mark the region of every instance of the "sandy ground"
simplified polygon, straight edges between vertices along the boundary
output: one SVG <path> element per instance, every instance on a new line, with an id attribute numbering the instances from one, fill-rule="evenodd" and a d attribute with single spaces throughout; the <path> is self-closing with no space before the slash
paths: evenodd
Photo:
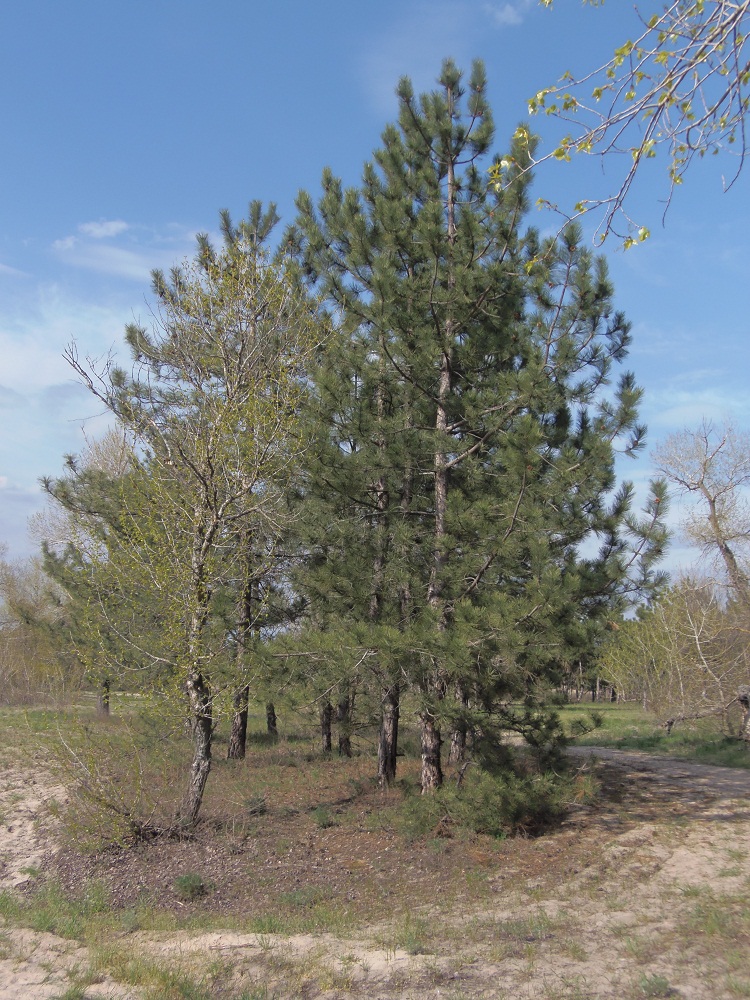
<path id="1" fill-rule="evenodd" d="M 696 906 L 701 900 L 740 901 L 750 886 L 750 771 L 711 767 L 610 750 L 597 750 L 595 755 L 639 793 L 602 812 L 579 811 L 559 834 L 561 851 L 574 839 L 592 837 L 592 859 L 551 884 L 544 873 L 508 885 L 497 875 L 490 904 L 472 912 L 459 912 L 446 924 L 445 947 L 430 954 L 415 954 L 381 944 L 387 929 L 373 927 L 362 940 L 343 940 L 329 935 L 288 937 L 226 933 L 128 934 L 128 948 L 180 969 L 205 969 L 210 961 L 230 962 L 237 970 L 238 993 L 273 998 L 351 997 L 462 1000 L 470 998 L 604 1000 L 657 996 L 707 1000 L 750 996 L 750 982 L 741 957 L 726 954 L 726 936 L 713 936 L 708 917 L 696 922 Z M 73 983 L 83 989 L 76 997 L 139 999 L 145 994 L 98 973 L 87 948 L 48 934 L 0 925 L 0 1000 L 61 998 Z M 36 874 L 54 839 L 54 824 L 44 803 L 65 793 L 15 765 L 0 775 L 0 889 L 12 889 Z M 747 965 L 747 938 L 737 941 Z M 584 764 L 593 751 L 578 748 Z"/>

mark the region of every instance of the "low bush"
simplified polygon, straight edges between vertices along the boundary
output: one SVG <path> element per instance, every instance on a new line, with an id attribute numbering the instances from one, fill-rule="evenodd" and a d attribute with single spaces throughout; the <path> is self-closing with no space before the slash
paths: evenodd
<path id="1" fill-rule="evenodd" d="M 580 793 L 571 777 L 554 773 L 520 775 L 515 773 L 491 774 L 478 768 L 470 768 L 460 785 L 450 781 L 432 795 L 411 794 L 393 813 L 393 821 L 398 830 L 410 839 L 423 837 L 450 836 L 462 830 L 501 838 L 515 834 L 535 835 L 560 821 L 573 798 L 580 798 Z"/>

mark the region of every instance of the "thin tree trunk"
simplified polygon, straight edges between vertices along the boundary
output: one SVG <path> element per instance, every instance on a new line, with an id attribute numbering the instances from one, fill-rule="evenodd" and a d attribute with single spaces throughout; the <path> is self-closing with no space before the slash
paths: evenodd
<path id="1" fill-rule="evenodd" d="M 738 600 L 746 607 L 750 604 L 750 586 L 747 578 L 742 571 L 723 531 L 716 507 L 716 500 L 705 488 L 701 490 L 708 501 L 709 511 L 708 519 L 715 537 L 717 546 L 726 569 L 730 584 Z"/>
<path id="2" fill-rule="evenodd" d="M 322 749 L 324 753 L 332 753 L 332 723 L 333 709 L 330 701 L 326 700 L 322 705 L 320 711 L 320 719 L 322 742 Z"/>
<path id="3" fill-rule="evenodd" d="M 743 709 L 743 718 L 740 727 L 739 734 L 740 738 L 744 739 L 750 747 L 750 686 L 740 686 L 738 693 L 738 700 Z"/>
<path id="4" fill-rule="evenodd" d="M 191 710 L 193 729 L 193 759 L 191 765 L 189 787 L 179 813 L 179 824 L 184 828 L 192 828 L 196 823 L 203 799 L 206 784 L 211 768 L 213 729 L 212 706 L 211 692 L 201 672 L 192 672 L 186 684 Z"/>
<path id="5" fill-rule="evenodd" d="M 421 714 L 421 786 L 422 794 L 433 792 L 441 786 L 443 781 L 443 775 L 441 763 L 441 739 L 440 730 L 433 715 L 426 711 Z"/>
<path id="6" fill-rule="evenodd" d="M 397 764 L 398 732 L 400 712 L 400 688 L 398 684 L 393 684 L 384 691 L 381 709 L 381 718 L 378 747 L 378 779 L 381 789 L 389 786 L 395 781 Z"/>
<path id="7" fill-rule="evenodd" d="M 248 716 L 249 694 L 249 685 L 246 685 L 235 692 L 233 700 L 234 711 L 227 754 L 227 759 L 233 759 L 240 760 L 245 758 Z"/>
<path id="8" fill-rule="evenodd" d="M 110 713 L 110 683 L 109 679 L 105 679 L 102 683 L 99 691 L 97 695 L 97 700 L 96 711 L 98 716 L 108 717 Z"/>
<path id="9" fill-rule="evenodd" d="M 451 744 L 449 754 L 449 763 L 453 765 L 458 765 L 465 760 L 468 736 L 468 725 L 464 717 L 460 717 L 451 734 Z M 456 686 L 456 697 L 464 711 L 468 707 L 469 699 L 463 685 L 459 683 Z"/>
<path id="10" fill-rule="evenodd" d="M 235 660 L 238 680 L 246 675 L 246 658 L 252 629 L 254 608 L 256 601 L 256 581 L 252 572 L 252 532 L 243 533 L 242 539 L 244 570 L 244 579 L 239 601 Z M 245 759 L 246 747 L 249 695 L 249 685 L 243 685 L 234 694 L 234 712 L 227 755 L 228 759 Z"/>
<path id="11" fill-rule="evenodd" d="M 434 517 L 432 562 L 426 600 L 436 614 L 439 630 L 445 630 L 444 574 L 447 561 L 446 542 L 449 472 L 447 449 L 448 422 L 448 405 L 452 389 L 452 362 L 455 331 L 453 319 L 449 314 L 443 324 L 442 337 L 435 417 L 435 449 L 433 459 L 434 483 Z M 442 740 L 435 717 L 429 710 L 421 713 L 422 775 L 422 794 L 440 787 L 443 777 L 440 757 Z M 447 192 L 446 201 L 448 242 L 452 249 L 456 238 L 455 208 L 456 190 L 453 161 L 449 157 L 447 165 Z M 439 699 L 444 697 L 447 678 L 442 665 L 435 662 L 433 679 L 428 694 Z M 447 280 L 449 295 L 455 287 L 455 277 L 449 269 Z M 448 101 L 452 104 L 452 93 Z"/>
<path id="12" fill-rule="evenodd" d="M 352 718 L 354 699 L 353 693 L 350 693 L 339 700 L 337 707 L 338 749 L 339 756 L 352 757 L 351 735 L 352 727 Z"/>
<path id="13" fill-rule="evenodd" d="M 268 702 L 266 705 L 266 713 L 267 731 L 268 735 L 275 739 L 278 737 L 277 719 L 274 703 Z"/>

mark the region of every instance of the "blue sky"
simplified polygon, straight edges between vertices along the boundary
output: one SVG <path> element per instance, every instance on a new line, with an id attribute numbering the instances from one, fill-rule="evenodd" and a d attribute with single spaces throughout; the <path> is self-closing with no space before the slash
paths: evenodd
<path id="1" fill-rule="evenodd" d="M 577 0 L 558 0 L 550 13 L 532 0 L 383 0 L 377 4 L 283 0 L 275 5 L 236 0 L 66 0 L 25 0 L 0 11 L 0 133 L 3 143 L 0 196 L 0 537 L 13 558 L 31 553 L 26 518 L 43 503 L 37 480 L 61 472 L 64 453 L 77 452 L 104 427 L 98 407 L 75 382 L 62 356 L 67 343 L 76 339 L 81 352 L 101 356 L 113 347 L 124 362 L 122 327 L 134 318 L 148 320 L 149 269 L 170 266 L 192 252 L 195 232 L 216 230 L 220 208 L 240 219 L 250 199 L 274 200 L 288 222 L 300 187 L 317 194 L 324 165 L 354 185 L 385 124 L 396 117 L 395 85 L 406 73 L 419 91 L 431 88 L 443 58 L 450 55 L 467 70 L 475 56 L 486 62 L 500 153 L 518 123 L 527 118 L 527 99 L 566 71 L 592 68 L 638 29 L 631 6 L 618 1 L 593 10 Z M 750 277 L 750 202 L 745 177 L 724 195 L 720 160 L 697 164 L 661 226 L 664 190 L 658 158 L 640 179 L 629 209 L 653 230 L 650 242 L 626 253 L 606 246 L 618 304 L 634 323 L 630 365 L 647 394 L 643 409 L 651 444 L 706 417 L 750 428 L 747 284 Z M 599 164 L 579 160 L 540 169 L 533 194 L 568 205 L 607 186 Z M 622 470 L 640 485 L 651 475 L 648 453 Z M 551 145 L 556 123 L 534 120 L 532 124 Z M 544 229 L 556 225 L 551 216 L 535 212 L 530 221 Z M 669 560 L 674 567 L 691 557 L 678 546 Z"/>

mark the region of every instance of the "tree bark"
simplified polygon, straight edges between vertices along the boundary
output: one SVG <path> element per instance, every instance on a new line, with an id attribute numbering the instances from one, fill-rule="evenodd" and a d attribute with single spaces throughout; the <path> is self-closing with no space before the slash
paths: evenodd
<path id="1" fill-rule="evenodd" d="M 189 829 L 195 825 L 202 803 L 205 787 L 211 768 L 213 728 L 212 705 L 211 692 L 201 672 L 194 672 L 189 676 L 186 687 L 191 708 L 193 727 L 193 758 L 190 771 L 190 779 L 187 792 L 179 813 L 179 826 Z"/>
<path id="2" fill-rule="evenodd" d="M 351 735 L 352 727 L 352 716 L 354 699 L 354 695 L 350 693 L 339 700 L 337 707 L 338 749 L 339 756 L 352 757 Z"/>
<path id="3" fill-rule="evenodd" d="M 750 746 L 750 686 L 743 686 L 739 687 L 738 696 L 738 700 L 743 709 L 743 717 L 740 728 L 739 733 L 740 738 L 744 739 Z"/>
<path id="4" fill-rule="evenodd" d="M 441 740 L 440 728 L 432 714 L 424 711 L 421 715 L 421 788 L 422 794 L 430 793 L 441 787 L 443 780 L 443 775 L 441 763 Z"/>
<path id="5" fill-rule="evenodd" d="M 278 738 L 277 718 L 274 705 L 271 701 L 266 704 L 266 713 L 267 731 L 268 735 L 274 739 Z"/>
<path id="6" fill-rule="evenodd" d="M 326 700 L 323 704 L 320 710 L 320 719 L 322 742 L 322 749 L 324 753 L 332 753 L 332 723 L 333 709 L 330 701 Z"/>
<path id="7" fill-rule="evenodd" d="M 460 717 L 455 726 L 451 734 L 451 745 L 449 753 L 449 763 L 453 765 L 457 765 L 463 762 L 465 758 L 469 733 L 468 725 L 464 717 Z M 456 685 L 456 699 L 464 710 L 468 707 L 469 699 L 463 685 L 460 683 Z"/>
<path id="8" fill-rule="evenodd" d="M 234 714 L 232 720 L 230 736 L 226 759 L 240 760 L 245 758 L 248 716 L 249 692 L 249 685 L 246 685 L 235 692 L 233 702 Z"/>
<path id="9" fill-rule="evenodd" d="M 381 718 L 378 747 L 378 781 L 381 788 L 389 787 L 395 780 L 397 763 L 398 732 L 400 712 L 400 688 L 399 684 L 393 684 L 384 690 L 381 707 Z"/>
<path id="10" fill-rule="evenodd" d="M 252 532 L 243 532 L 242 538 L 244 574 L 244 579 L 239 601 L 235 660 L 238 678 L 242 678 L 246 671 L 246 659 L 253 622 L 254 605 L 256 597 L 255 588 L 256 581 L 253 572 Z M 249 684 L 238 688 L 234 696 L 234 712 L 227 755 L 227 759 L 245 759 L 246 747 L 249 695 Z"/>

